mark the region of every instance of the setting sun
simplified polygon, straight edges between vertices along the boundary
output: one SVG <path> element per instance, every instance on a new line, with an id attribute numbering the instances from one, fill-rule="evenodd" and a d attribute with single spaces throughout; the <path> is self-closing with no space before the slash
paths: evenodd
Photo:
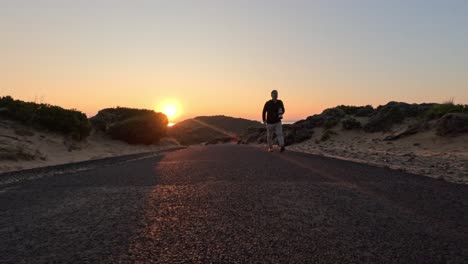
<path id="1" fill-rule="evenodd" d="M 173 105 L 168 105 L 163 109 L 163 113 L 170 119 L 173 119 L 176 115 L 177 114 L 177 110 L 175 106 Z"/>
<path id="2" fill-rule="evenodd" d="M 173 125 L 175 120 L 180 116 L 181 112 L 181 108 L 180 104 L 176 101 L 172 100 L 166 100 L 159 104 L 158 108 L 157 106 L 157 111 L 164 113 L 167 117 L 169 121 L 169 126 Z"/>

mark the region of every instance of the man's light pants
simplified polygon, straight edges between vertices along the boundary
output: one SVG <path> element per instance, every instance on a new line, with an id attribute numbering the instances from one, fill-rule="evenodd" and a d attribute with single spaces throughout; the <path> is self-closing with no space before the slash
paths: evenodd
<path id="1" fill-rule="evenodd" d="M 284 146 L 284 140 L 282 127 L 282 123 L 280 122 L 273 124 L 266 124 L 267 132 L 267 138 L 268 146 L 271 147 L 273 146 L 273 133 L 276 134 L 277 139 L 279 144 L 279 146 Z"/>

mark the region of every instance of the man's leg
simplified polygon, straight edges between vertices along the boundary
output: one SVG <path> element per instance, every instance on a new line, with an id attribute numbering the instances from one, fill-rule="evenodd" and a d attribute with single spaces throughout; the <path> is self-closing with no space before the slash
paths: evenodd
<path id="1" fill-rule="evenodd" d="M 269 124 L 266 124 L 267 134 L 267 140 L 268 146 L 268 150 L 271 151 L 273 147 L 273 139 L 272 141 L 273 135 L 273 125 Z"/>
<path id="2" fill-rule="evenodd" d="M 283 123 L 279 122 L 275 124 L 275 133 L 277 137 L 280 148 L 281 146 L 281 151 L 284 151 L 284 138 L 283 133 L 282 124 Z"/>

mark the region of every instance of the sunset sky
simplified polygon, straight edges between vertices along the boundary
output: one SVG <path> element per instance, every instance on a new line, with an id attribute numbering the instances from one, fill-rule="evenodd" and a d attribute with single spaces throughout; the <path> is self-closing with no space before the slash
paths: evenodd
<path id="1" fill-rule="evenodd" d="M 199 115 L 223 114 L 260 120 L 260 112 L 272 89 L 278 89 L 287 111 L 286 120 L 297 120 L 339 104 L 382 104 L 392 100 L 411 102 L 441 102 L 453 97 L 457 103 L 468 103 L 468 0 L 429 0 L 316 0 L 302 1 L 286 0 L 186 1 L 48 0 L 15 1 L 0 0 L 0 94 L 24 100 L 56 104 L 66 108 L 77 108 L 92 117 L 101 108 L 120 106 L 154 109 L 160 111 L 168 105 L 177 105 L 178 114 L 174 121 Z"/>

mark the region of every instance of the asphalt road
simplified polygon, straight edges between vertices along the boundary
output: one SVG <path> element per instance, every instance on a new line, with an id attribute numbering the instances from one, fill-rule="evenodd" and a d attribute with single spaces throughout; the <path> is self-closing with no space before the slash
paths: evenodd
<path id="1" fill-rule="evenodd" d="M 468 186 L 455 184 L 392 170 L 294 152 L 270 153 L 252 146 L 220 145 L 205 147 L 193 147 L 157 156 L 15 183 L 0 189 L 0 263 L 212 263 L 249 263 L 254 262 L 277 263 L 468 263 Z"/>

